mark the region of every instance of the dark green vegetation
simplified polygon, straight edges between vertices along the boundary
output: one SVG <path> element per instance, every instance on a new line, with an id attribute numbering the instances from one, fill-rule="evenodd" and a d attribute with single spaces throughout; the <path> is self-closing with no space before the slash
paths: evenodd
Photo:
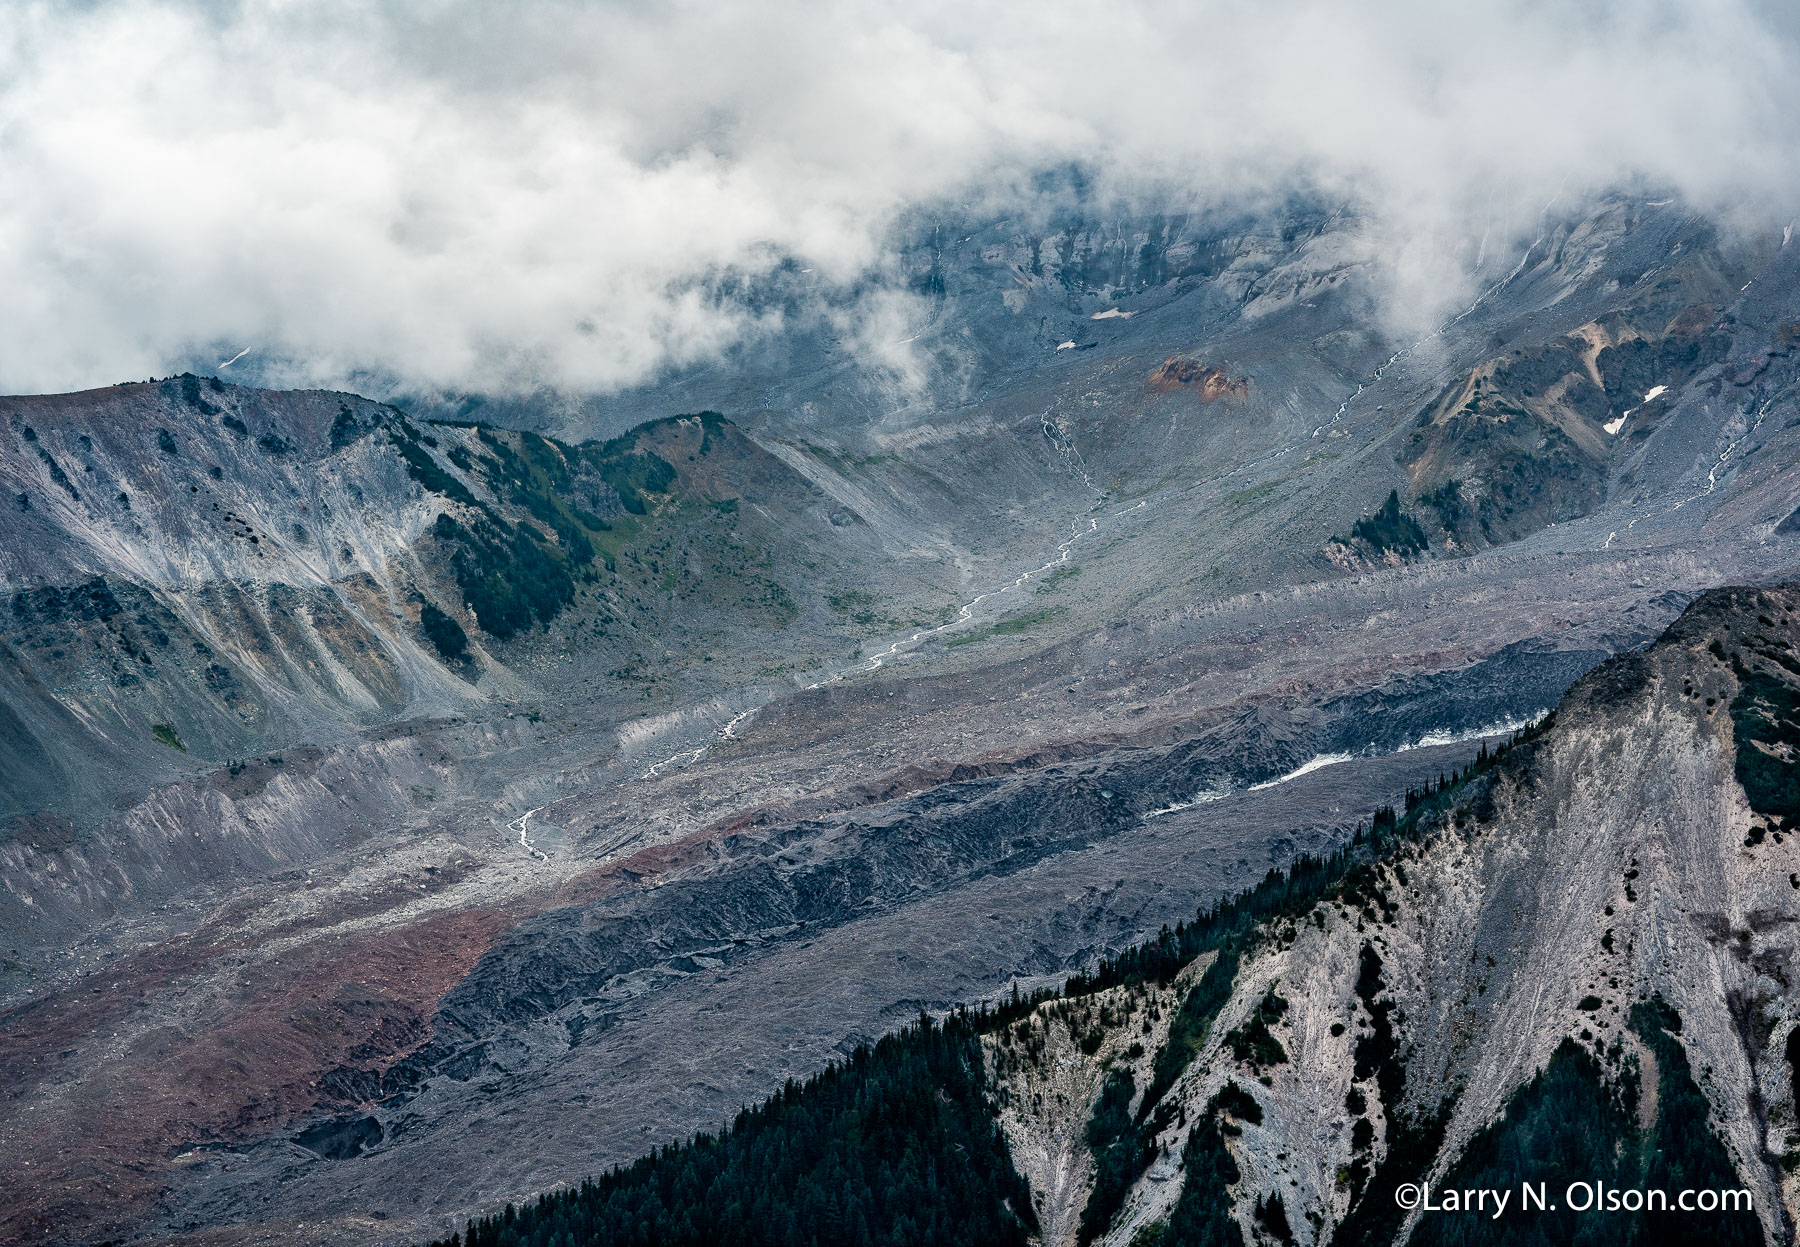
<path id="1" fill-rule="evenodd" d="M 1702 1242 L 1727 1245 L 1763 1243 L 1761 1224 L 1751 1210 L 1688 1212 L 1573 1211 L 1563 1193 L 1572 1180 L 1602 1183 L 1614 1190 L 1665 1191 L 1671 1201 L 1681 1190 L 1734 1190 L 1742 1186 L 1709 1120 L 1707 1102 L 1696 1085 L 1678 1034 L 1681 1020 L 1658 998 L 1634 1006 L 1629 1024 L 1656 1059 L 1655 1121 L 1640 1129 L 1641 1072 L 1616 1042 L 1606 1059 L 1616 1073 L 1610 1080 L 1603 1062 L 1572 1040 L 1565 1040 L 1542 1072 L 1514 1094 L 1502 1119 L 1477 1135 L 1442 1180 L 1443 1189 L 1489 1187 L 1519 1192 L 1522 1183 L 1544 1184 L 1550 1209 L 1494 1219 L 1480 1214 L 1439 1213 L 1421 1219 L 1410 1240 L 1416 1247 L 1505 1243 L 1512 1247 L 1563 1244 L 1671 1245 Z"/>
<path id="2" fill-rule="evenodd" d="M 1130 1071 L 1116 1068 L 1109 1073 L 1086 1129 L 1085 1139 L 1095 1159 L 1094 1185 L 1080 1223 L 1078 1241 L 1084 1246 L 1102 1235 L 1123 1203 L 1132 1183 L 1154 1156 L 1154 1144 L 1137 1129 L 1129 1107 L 1136 1088 Z"/>
<path id="3" fill-rule="evenodd" d="M 389 429 L 389 441 L 404 462 L 408 475 L 427 490 L 466 504 L 474 505 L 476 500 L 465 484 L 441 467 L 423 445 L 423 435 L 402 417 L 396 429 Z"/>
<path id="4" fill-rule="evenodd" d="M 1392 1028 L 1393 1000 L 1384 996 L 1383 964 L 1372 944 L 1365 942 L 1359 954 L 1359 976 L 1354 990 L 1370 1022 L 1368 1033 L 1359 1037 L 1354 1049 L 1353 1079 L 1362 1084 L 1372 1080 L 1388 1118 L 1386 1155 L 1370 1179 L 1373 1126 L 1361 1116 L 1353 1128 L 1353 1159 L 1344 1176 L 1352 1191 L 1352 1203 L 1333 1240 L 1342 1244 L 1390 1243 L 1404 1216 L 1391 1194 L 1399 1184 L 1420 1182 L 1438 1154 L 1453 1105 L 1447 1101 L 1432 1112 L 1409 1114 L 1401 1108 L 1405 1087 L 1404 1060 Z M 1366 1107 L 1366 1097 L 1353 1087 L 1354 1103 L 1345 1107 Z M 1383 901 L 1377 888 L 1374 900 L 1378 905 Z"/>
<path id="5" fill-rule="evenodd" d="M 584 443 L 580 449 L 580 461 L 592 467 L 602 480 L 617 493 L 625 510 L 639 516 L 647 512 L 646 495 L 665 493 L 677 478 L 674 467 L 653 452 L 639 449 L 640 439 L 659 422 L 652 422 L 600 444 Z M 723 432 L 724 419 L 719 413 L 708 411 L 696 415 L 702 426 L 702 441 L 699 453 L 704 454 L 711 448 L 712 440 Z"/>
<path id="6" fill-rule="evenodd" d="M 1491 754 L 1484 746 L 1470 770 L 1406 794 L 1406 814 L 1383 808 L 1346 848 L 1324 859 L 1303 855 L 1285 871 L 1273 871 L 1255 888 L 1111 960 L 1090 975 L 1072 977 L 1067 988 L 1070 995 L 1125 983 L 1169 981 L 1197 956 L 1210 951 L 1217 955 L 1179 1004 L 1136 1116 L 1140 1137 L 1148 1141 L 1167 1127 L 1170 1117 L 1161 1099 L 1199 1052 L 1218 1013 L 1230 997 L 1242 956 L 1266 938 L 1282 939 L 1284 927 L 1326 899 L 1335 899 L 1354 910 L 1388 906 L 1376 865 L 1422 835 L 1475 778 L 1488 773 L 1551 726 L 1549 716 Z M 1366 948 L 1360 988 L 1374 1025 L 1371 1036 L 1359 1041 L 1358 1062 L 1383 1090 L 1383 1103 L 1397 1104 L 1404 1075 L 1388 1018 L 1392 1003 L 1378 1000 L 1380 959 Z M 1287 1056 L 1269 1027 L 1281 1019 L 1287 1005 L 1271 988 L 1251 1020 L 1230 1039 L 1236 1057 L 1257 1069 Z M 1403 1172 L 1430 1162 L 1444 1123 L 1441 1115 L 1420 1123 L 1396 1122 L 1387 1165 Z M 1154 1153 L 1144 1147 L 1145 1164 Z"/>
<path id="7" fill-rule="evenodd" d="M 482 478 L 494 495 L 522 509 L 531 519 L 514 523 L 489 504 L 478 502 L 469 488 L 438 464 L 425 446 L 429 440 L 403 419 L 389 437 L 405 461 L 409 472 L 422 486 L 472 508 L 465 524 L 446 513 L 439 516 L 434 532 L 451 550 L 451 565 L 465 600 L 484 631 L 504 640 L 538 623 L 546 625 L 573 601 L 577 581 L 596 557 L 591 535 L 608 527 L 599 517 L 574 507 L 556 489 L 559 482 L 568 488 L 572 479 L 564 447 L 528 433 L 502 434 L 477 428 L 477 439 L 491 454 L 473 455 L 461 451 L 448 457 L 462 469 Z"/>
<path id="8" fill-rule="evenodd" d="M 1198 982 L 1184 996 L 1171 1023 L 1168 1038 L 1154 1060 L 1151 1083 L 1144 1096 L 1144 1113 L 1155 1107 L 1200 1050 L 1214 1018 L 1230 997 L 1239 964 L 1239 950 L 1233 946 L 1219 951 Z"/>
<path id="9" fill-rule="evenodd" d="M 182 400 L 187 405 L 194 408 L 204 415 L 217 415 L 221 409 L 208 401 L 202 395 L 202 382 L 215 394 L 224 392 L 224 384 L 216 377 L 202 378 L 191 373 L 185 373 L 169 381 L 178 381 Z"/>
<path id="10" fill-rule="evenodd" d="M 421 609 L 420 621 L 422 630 L 427 638 L 446 661 L 459 661 L 467 655 L 467 635 L 456 620 L 431 603 L 425 603 Z"/>
<path id="11" fill-rule="evenodd" d="M 26 442 L 32 446 L 40 460 L 45 464 L 53 482 L 65 491 L 73 501 L 80 501 L 80 495 L 64 470 L 51 454 L 39 442 L 38 435 L 32 426 L 26 424 L 21 431 L 21 435 Z M 20 509 L 29 509 L 27 505 Z"/>
<path id="12" fill-rule="evenodd" d="M 152 726 L 152 737 L 158 742 L 173 748 L 183 753 L 187 752 L 185 745 L 172 725 L 164 723 L 157 723 Z"/>
<path id="13" fill-rule="evenodd" d="M 1196 957 L 1209 952 L 1216 956 L 1178 1004 L 1166 1041 L 1153 1062 L 1151 1083 L 1142 1097 L 1130 1138 L 1105 1129 L 1095 1153 L 1097 1170 L 1136 1157 L 1135 1171 L 1095 1185 L 1082 1222 L 1105 1226 L 1118 1212 L 1131 1185 L 1155 1156 L 1153 1140 L 1172 1120 L 1163 1097 L 1201 1049 L 1219 1011 L 1230 998 L 1242 956 L 1265 938 L 1282 938 L 1283 920 L 1295 920 L 1329 897 L 1356 909 L 1387 904 L 1374 865 L 1419 837 L 1473 779 L 1497 766 L 1515 747 L 1536 738 L 1551 722 L 1547 718 L 1492 754 L 1484 747 L 1469 771 L 1407 794 L 1405 816 L 1383 808 L 1349 846 L 1324 860 L 1303 855 L 1285 871 L 1271 871 L 1258 886 L 1169 931 L 1102 964 L 1093 974 L 1072 976 L 1065 991 L 1072 996 L 1124 984 L 1170 981 Z M 1384 1090 L 1383 1103 L 1397 1103 L 1403 1074 L 1388 1018 L 1392 1003 L 1374 1000 L 1380 989 L 1379 960 L 1366 948 L 1362 983 L 1375 1027 L 1370 1047 L 1359 1041 L 1359 1062 Z M 1271 987 L 1251 1019 L 1226 1038 L 1236 1058 L 1257 1069 L 1286 1060 L 1286 1052 L 1269 1028 L 1284 1016 L 1287 1004 Z M 1439 1117 L 1410 1133 L 1404 1124 L 1390 1143 L 1390 1161 L 1404 1168 L 1434 1156 L 1443 1121 Z M 1097 1136 L 1090 1125 L 1090 1146 Z"/>
<path id="14" fill-rule="evenodd" d="M 803 485 L 743 438 L 722 416 L 712 412 L 652 421 L 614 439 L 571 444 L 534 434 L 465 422 L 437 422 L 430 433 L 393 411 L 365 426 L 346 408 L 332 425 L 331 444 L 340 449 L 379 427 L 414 482 L 450 503 L 431 531 L 463 600 L 483 632 L 502 641 L 549 625 L 581 601 L 587 608 L 572 625 L 604 638 L 619 624 L 628 632 L 664 632 L 670 609 L 692 598 L 731 609 L 736 619 L 786 625 L 799 615 L 799 606 L 777 578 L 771 553 L 753 548 L 740 529 L 739 498 L 719 495 L 741 479 L 789 490 Z M 642 654 L 634 654 L 611 673 L 624 681 L 654 682 Z M 670 460 L 689 464 L 687 478 Z"/>
<path id="15" fill-rule="evenodd" d="M 365 431 L 347 406 L 341 405 L 330 431 L 330 447 L 333 452 L 340 451 L 360 438 Z"/>
<path id="16" fill-rule="evenodd" d="M 597 540 L 613 527 L 596 510 L 647 514 L 646 495 L 666 492 L 677 476 L 674 467 L 657 456 L 635 449 L 637 432 L 600 444 L 569 445 L 532 434 L 473 426 L 479 449 L 451 448 L 444 456 L 458 469 L 482 483 L 494 498 L 518 508 L 527 518 L 514 522 L 477 495 L 433 454 L 439 441 L 399 416 L 387 432 L 409 475 L 423 487 L 467 508 L 461 519 L 441 513 L 433 532 L 449 549 L 451 566 L 464 599 L 485 632 L 505 640 L 537 624 L 547 625 L 573 601 L 578 580 L 593 580 L 591 566 L 600 552 L 609 571 L 616 566 L 612 557 L 597 548 Z M 350 443 L 359 427 L 347 411 L 341 412 L 331 434 L 334 447 Z M 452 645 L 446 656 L 461 650 L 441 627 L 438 632 Z"/>
<path id="17" fill-rule="evenodd" d="M 1258 885 L 1199 914 L 1195 920 L 1164 929 L 1158 937 L 1103 961 L 1093 972 L 1071 976 L 1066 994 L 1079 995 L 1123 984 L 1170 981 L 1188 964 L 1204 952 L 1245 952 L 1260 939 L 1258 928 L 1274 928 L 1279 920 L 1299 918 L 1321 901 L 1336 898 L 1356 909 L 1372 902 L 1376 863 L 1419 838 L 1472 782 L 1514 757 L 1517 750 L 1539 738 L 1552 724 L 1555 716 L 1547 716 L 1492 752 L 1484 748 L 1468 769 L 1409 794 L 1404 816 L 1387 807 L 1377 811 L 1370 826 L 1359 829 L 1349 845 L 1324 859 L 1302 854 L 1285 870 L 1271 870 Z M 1188 993 L 1203 995 L 1212 967 Z"/>
<path id="18" fill-rule="evenodd" d="M 1242 1176 L 1226 1145 L 1226 1138 L 1242 1132 L 1236 1123 L 1261 1124 L 1262 1112 L 1254 1098 L 1235 1084 L 1227 1084 L 1206 1106 L 1203 1119 L 1190 1134 L 1183 1154 L 1184 1184 L 1160 1241 L 1162 1247 L 1243 1247 L 1242 1231 L 1231 1212 L 1230 1189 Z"/>
<path id="19" fill-rule="evenodd" d="M 1291 1226 L 1287 1218 L 1284 1202 L 1278 1192 L 1272 1192 L 1265 1198 L 1259 1195 L 1254 1206 L 1254 1218 L 1264 1233 L 1277 1242 L 1283 1244 L 1293 1244 L 1295 1240 Z"/>
<path id="20" fill-rule="evenodd" d="M 466 527 L 444 512 L 438 516 L 433 533 L 453 549 L 451 565 L 465 601 L 484 631 L 504 640 L 536 623 L 549 624 L 574 598 L 575 586 L 568 562 L 524 525 L 512 525 L 499 518 L 483 518 Z"/>
<path id="21" fill-rule="evenodd" d="M 1288 1058 L 1284 1047 L 1268 1028 L 1285 1016 L 1288 1005 L 1272 985 L 1248 1020 L 1226 1034 L 1225 1041 L 1238 1061 L 1246 1063 L 1259 1073 L 1262 1068 L 1285 1063 Z"/>
<path id="22" fill-rule="evenodd" d="M 1357 521 L 1352 527 L 1350 540 L 1364 542 L 1377 556 L 1391 551 L 1403 558 L 1410 558 L 1425 551 L 1428 545 L 1424 530 L 1413 516 L 1402 510 L 1397 490 L 1391 490 L 1387 499 L 1373 515 Z"/>
<path id="23" fill-rule="evenodd" d="M 1764 659 L 1753 667 L 1745 664 L 1741 652 L 1734 652 L 1729 658 L 1740 689 L 1730 705 L 1736 749 L 1735 773 L 1753 810 L 1779 822 L 1783 831 L 1800 825 L 1800 679 L 1800 667 L 1783 642 L 1761 643 L 1754 639 L 1745 643 L 1755 658 Z M 1714 642 L 1716 653 L 1723 655 L 1723 647 Z"/>
<path id="24" fill-rule="evenodd" d="M 1461 482 L 1451 478 L 1435 489 L 1420 496 L 1417 500 L 1418 507 L 1434 512 L 1441 527 L 1453 534 L 1459 533 L 1470 518 L 1470 513 L 1464 502 Z"/>
<path id="25" fill-rule="evenodd" d="M 1717 316 L 1719 306 L 1743 280 L 1726 281 L 1717 266 L 1695 254 L 1677 263 L 1663 280 L 1639 286 L 1613 311 L 1574 334 L 1495 356 L 1448 385 L 1422 411 L 1400 455 L 1418 499 L 1417 512 L 1435 546 L 1468 551 L 1503 543 L 1592 512 L 1606 500 L 1609 463 L 1617 450 L 1629 451 L 1652 434 L 1668 404 L 1646 400 L 1645 395 L 1660 385 L 1672 395 L 1710 364 L 1729 355 L 1730 335 Z"/>
<path id="26" fill-rule="evenodd" d="M 922 1016 L 918 1025 L 857 1050 L 844 1062 L 800 1085 L 793 1084 L 716 1134 L 671 1146 L 582 1186 L 482 1221 L 437 1247 L 563 1247 L 568 1244 L 674 1247 L 720 1244 L 777 1245 L 1025 1244 L 1035 1227 L 1026 1185 L 1014 1170 L 987 1100 L 977 1033 L 983 1016 L 958 1013 L 939 1025 Z"/>

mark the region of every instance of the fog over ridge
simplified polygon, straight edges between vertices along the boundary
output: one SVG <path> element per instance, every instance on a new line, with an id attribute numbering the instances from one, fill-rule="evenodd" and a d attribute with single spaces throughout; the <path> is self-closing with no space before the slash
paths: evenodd
<path id="1" fill-rule="evenodd" d="M 1101 196 L 1143 202 L 1176 187 L 1188 206 L 1303 188 L 1349 204 L 1365 224 L 1395 318 L 1422 322 L 1467 293 L 1470 242 L 1485 235 L 1496 254 L 1529 235 L 1544 207 L 1631 180 L 1749 223 L 1785 221 L 1796 203 L 1796 140 L 1787 116 L 1800 42 L 1790 10 L 1738 0 L 1642 5 L 1497 4 L 1482 10 L 1391 0 L 1366 5 L 1205 3 L 589 5 L 537 0 L 502 7 L 457 0 L 389 4 L 101 0 L 87 5 L 19 4 L 0 12 L 0 391 L 74 390 L 251 352 L 228 372 L 285 384 L 337 384 L 370 376 L 417 388 L 601 391 L 637 383 L 780 327 L 779 314 L 737 296 L 742 284 L 786 262 L 812 269 L 849 333 L 878 355 L 905 309 L 882 285 L 897 221 L 942 204 L 1030 207 L 1034 173 L 1075 165 L 1091 173 Z"/>

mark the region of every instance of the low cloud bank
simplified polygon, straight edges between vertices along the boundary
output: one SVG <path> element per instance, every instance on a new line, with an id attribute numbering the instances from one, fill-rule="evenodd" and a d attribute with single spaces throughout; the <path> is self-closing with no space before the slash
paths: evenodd
<path id="1" fill-rule="evenodd" d="M 945 204 L 1031 209 L 1035 173 L 1076 164 L 1114 201 L 1178 192 L 1187 206 L 1301 188 L 1344 202 L 1367 224 L 1388 299 L 1419 319 L 1461 296 L 1483 246 L 1496 255 L 1530 235 L 1545 208 L 1632 180 L 1684 197 L 1698 210 L 1774 219 L 1792 209 L 1800 165 L 1790 105 L 1800 39 L 1786 7 L 1742 3 L 1457 6 L 1421 3 L 1099 3 L 601 6 L 565 3 L 100 3 L 17 4 L 0 15 L 0 391 L 74 390 L 210 360 L 279 384 L 335 384 L 367 377 L 414 389 L 610 391 L 710 357 L 782 322 L 745 292 L 779 264 L 804 267 L 876 344 L 896 312 L 881 283 L 898 219 Z"/>

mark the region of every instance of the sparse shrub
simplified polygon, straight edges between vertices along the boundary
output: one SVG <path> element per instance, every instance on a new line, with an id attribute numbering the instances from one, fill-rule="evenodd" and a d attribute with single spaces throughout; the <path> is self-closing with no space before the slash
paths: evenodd
<path id="1" fill-rule="evenodd" d="M 363 435 L 364 430 L 358 423 L 348 406 L 340 405 L 339 412 L 335 418 L 329 434 L 329 444 L 333 452 L 340 451 Z"/>
<path id="2" fill-rule="evenodd" d="M 1247 1022 L 1227 1033 L 1225 1041 L 1236 1059 L 1247 1063 L 1254 1069 L 1283 1064 L 1288 1058 L 1284 1047 L 1268 1028 L 1286 1014 L 1288 1004 L 1271 986 Z"/>

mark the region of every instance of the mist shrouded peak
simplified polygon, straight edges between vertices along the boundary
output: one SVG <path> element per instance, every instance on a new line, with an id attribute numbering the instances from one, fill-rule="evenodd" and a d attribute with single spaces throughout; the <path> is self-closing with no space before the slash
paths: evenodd
<path id="1" fill-rule="evenodd" d="M 931 212 L 1046 210 L 1041 170 L 1074 165 L 1090 172 L 1090 193 L 1115 204 L 1179 195 L 1184 211 L 1301 188 L 1349 207 L 1363 225 L 1395 315 L 1422 318 L 1461 295 L 1473 255 L 1528 239 L 1545 208 L 1627 182 L 1684 198 L 1697 209 L 1779 224 L 1794 202 L 1795 137 L 1781 109 L 1800 58 L 1793 17 L 1739 0 L 1653 6 L 1496 5 L 1481 13 L 1398 0 L 1373 5 L 1069 4 L 668 7 L 574 5 L 178 3 L 12 6 L 0 21 L 0 322 L 0 390 L 65 390 L 224 361 L 267 382 L 329 384 L 370 376 L 417 388 L 608 391 L 780 329 L 785 313 L 743 296 L 778 265 L 810 270 L 821 299 L 877 350 L 896 314 L 887 277 L 897 222 Z"/>

